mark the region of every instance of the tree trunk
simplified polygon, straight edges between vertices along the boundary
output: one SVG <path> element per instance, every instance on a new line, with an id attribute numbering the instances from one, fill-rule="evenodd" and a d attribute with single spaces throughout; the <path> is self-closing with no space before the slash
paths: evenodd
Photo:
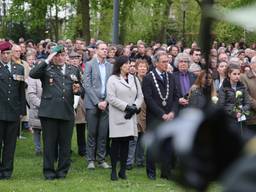
<path id="1" fill-rule="evenodd" d="M 55 10 L 56 8 L 55 16 L 54 25 L 55 23 L 54 32 L 55 37 L 55 41 L 56 43 L 59 39 L 59 21 L 58 14 L 59 10 L 58 9 L 58 5 L 56 1 L 55 4 Z"/>
<path id="2" fill-rule="evenodd" d="M 128 0 L 123 0 L 121 8 L 120 20 L 119 24 L 120 28 L 120 43 L 123 44 L 125 43 L 125 41 L 127 30 L 127 21 L 128 15 L 131 9 L 130 10 L 131 6 L 131 3 L 130 5 Z"/>
<path id="3" fill-rule="evenodd" d="M 159 36 L 159 40 L 160 42 L 164 42 L 166 39 L 166 33 L 167 25 L 169 21 L 169 15 L 172 3 L 172 0 L 168 0 L 166 4 L 164 12 L 164 16 L 162 17 L 167 18 L 163 20 L 161 24 L 161 27 Z"/>
<path id="4" fill-rule="evenodd" d="M 89 44 L 91 36 L 90 38 L 90 19 L 89 10 L 90 12 L 89 4 L 89 0 L 78 0 L 78 7 L 79 11 L 77 11 L 81 14 L 82 20 L 82 35 L 86 41 L 87 44 Z"/>

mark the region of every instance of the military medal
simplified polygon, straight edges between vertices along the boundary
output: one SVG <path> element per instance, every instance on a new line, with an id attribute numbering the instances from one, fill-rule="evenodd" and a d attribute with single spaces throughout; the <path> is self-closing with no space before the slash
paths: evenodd
<path id="1" fill-rule="evenodd" d="M 72 74 L 71 73 L 70 77 L 72 81 L 77 82 L 78 82 L 78 79 L 76 75 Z"/>
<path id="2" fill-rule="evenodd" d="M 156 78 L 153 72 L 151 70 L 150 74 L 151 73 L 156 87 L 157 89 L 157 91 L 162 101 L 162 105 L 164 108 L 167 104 L 167 103 L 166 99 L 167 101 L 169 94 L 169 77 L 167 73 L 166 77 L 167 83 L 166 90 L 167 88 L 166 92 L 166 96 L 164 97 L 163 97 L 158 84 L 156 80 Z"/>
<path id="3" fill-rule="evenodd" d="M 49 78 L 49 84 L 52 85 L 53 83 L 53 78 Z"/>

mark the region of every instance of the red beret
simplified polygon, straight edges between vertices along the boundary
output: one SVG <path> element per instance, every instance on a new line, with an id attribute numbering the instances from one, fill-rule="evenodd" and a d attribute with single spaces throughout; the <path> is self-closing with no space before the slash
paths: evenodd
<path id="1" fill-rule="evenodd" d="M 7 41 L 4 41 L 0 42 L 0 50 L 1 52 L 9 50 L 11 50 L 12 46 L 13 45 L 9 42 Z"/>

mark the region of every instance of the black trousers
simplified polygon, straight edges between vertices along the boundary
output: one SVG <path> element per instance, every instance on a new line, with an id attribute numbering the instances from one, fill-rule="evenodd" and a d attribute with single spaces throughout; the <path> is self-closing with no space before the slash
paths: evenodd
<path id="1" fill-rule="evenodd" d="M 0 120 L 0 166 L 0 174 L 6 177 L 11 177 L 13 170 L 14 156 L 16 145 L 17 133 L 19 125 L 19 121 L 6 121 Z"/>
<path id="2" fill-rule="evenodd" d="M 156 176 L 156 159 L 160 163 L 161 175 L 162 178 L 170 179 L 171 177 L 171 169 L 173 169 L 175 161 L 175 156 L 168 142 L 170 141 L 166 141 L 166 144 L 164 144 L 159 155 L 161 157 L 155 158 L 154 158 L 152 153 L 150 149 L 147 149 L 146 156 L 146 171 L 148 176 Z"/>
<path id="3" fill-rule="evenodd" d="M 65 177 L 70 167 L 71 161 L 71 141 L 74 123 L 74 121 L 72 120 L 64 120 L 48 118 L 41 117 L 40 120 L 42 125 L 43 141 L 44 148 L 43 157 L 43 173 L 45 177 Z M 58 165 L 56 170 L 54 167 L 54 163 L 55 161 L 57 155 L 58 157 Z"/>
<path id="4" fill-rule="evenodd" d="M 85 156 L 86 150 L 86 145 L 85 132 L 86 124 L 84 123 L 80 123 L 82 124 L 76 124 L 77 139 L 78 151 L 79 154 L 84 154 Z"/>
<path id="5" fill-rule="evenodd" d="M 120 161 L 120 172 L 122 172 L 122 174 L 125 174 L 126 167 L 126 163 L 128 156 L 129 147 L 129 143 L 130 137 L 125 137 L 123 138 L 112 138 L 111 146 L 110 150 L 112 171 L 116 171 L 117 163 L 119 159 Z"/>

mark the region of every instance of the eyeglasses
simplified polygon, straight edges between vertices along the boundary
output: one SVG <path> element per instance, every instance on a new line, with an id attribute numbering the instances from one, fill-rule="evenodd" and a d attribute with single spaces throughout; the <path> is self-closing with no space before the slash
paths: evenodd
<path id="1" fill-rule="evenodd" d="M 185 63 L 189 63 L 189 61 L 187 60 L 181 60 L 178 62 L 183 63 L 181 62 Z"/>

